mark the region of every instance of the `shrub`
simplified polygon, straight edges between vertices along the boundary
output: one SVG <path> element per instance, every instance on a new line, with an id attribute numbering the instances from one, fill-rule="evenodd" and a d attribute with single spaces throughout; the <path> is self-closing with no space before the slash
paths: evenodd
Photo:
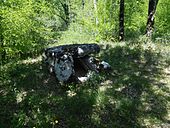
<path id="1" fill-rule="evenodd" d="M 0 53 L 2 56 L 3 60 L 11 58 L 27 53 L 35 52 L 35 51 L 39 50 L 39 48 L 43 46 L 46 41 L 51 38 L 51 29 L 47 27 L 43 20 L 44 18 L 49 19 L 51 15 L 51 11 L 50 6 L 47 2 L 43 1 L 29 0 L 30 1 L 24 0 L 10 0 L 6 1 L 1 1 L 0 6 L 1 4 L 0 17 L 0 21 L 1 41 L 0 39 L 1 45 Z"/>

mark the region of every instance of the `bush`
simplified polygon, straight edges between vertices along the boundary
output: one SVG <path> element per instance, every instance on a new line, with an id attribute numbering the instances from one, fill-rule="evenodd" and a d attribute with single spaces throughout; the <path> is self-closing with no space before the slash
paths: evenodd
<path id="1" fill-rule="evenodd" d="M 45 44 L 47 40 L 51 38 L 52 34 L 49 32 L 51 32 L 51 28 L 47 27 L 43 20 L 44 18 L 49 19 L 51 15 L 51 11 L 50 6 L 47 2 L 43 1 L 29 0 L 30 1 L 24 0 L 10 0 L 6 1 L 1 1 L 0 6 L 1 4 L 0 16 L 1 14 L 0 20 L 1 42 L 1 46 L 0 53 L 2 56 L 3 60 L 16 57 L 23 54 L 28 53 L 34 52 L 38 50 Z"/>

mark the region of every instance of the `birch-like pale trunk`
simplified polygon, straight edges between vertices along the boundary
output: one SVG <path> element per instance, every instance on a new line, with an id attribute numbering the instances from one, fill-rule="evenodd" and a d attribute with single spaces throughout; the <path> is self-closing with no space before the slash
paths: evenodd
<path id="1" fill-rule="evenodd" d="M 94 7 L 95 13 L 95 22 L 97 26 L 99 22 L 99 20 L 98 22 L 97 11 L 97 0 L 93 0 Z"/>
<path id="2" fill-rule="evenodd" d="M 149 0 L 148 12 L 148 16 L 146 30 L 146 34 L 145 32 L 146 36 L 151 37 L 154 29 L 154 19 L 156 18 L 154 18 L 156 10 L 157 4 L 158 4 L 158 0 Z"/>

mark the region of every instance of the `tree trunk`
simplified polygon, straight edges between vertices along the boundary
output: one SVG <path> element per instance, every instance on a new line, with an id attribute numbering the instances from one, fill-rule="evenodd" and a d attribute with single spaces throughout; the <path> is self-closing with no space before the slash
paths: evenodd
<path id="1" fill-rule="evenodd" d="M 70 15 L 68 2 L 67 1 L 61 2 L 60 0 L 60 3 L 62 6 L 64 13 L 65 17 L 62 18 L 62 16 L 58 16 L 64 20 L 67 26 L 69 25 L 70 19 L 69 15 Z"/>
<path id="2" fill-rule="evenodd" d="M 66 22 L 67 26 L 69 23 L 69 19 L 70 21 L 69 16 L 69 8 L 68 4 L 64 3 L 64 4 L 63 8 L 65 13 L 67 24 Z"/>
<path id="3" fill-rule="evenodd" d="M 82 0 L 82 9 L 84 9 L 85 4 L 85 0 Z"/>
<path id="4" fill-rule="evenodd" d="M 99 21 L 98 22 L 97 11 L 97 0 L 94 0 L 93 2 L 94 4 L 95 16 L 96 17 L 95 20 L 96 25 L 98 25 Z"/>
<path id="5" fill-rule="evenodd" d="M 120 6 L 119 19 L 119 41 L 123 41 L 124 39 L 124 0 L 120 0 Z"/>
<path id="6" fill-rule="evenodd" d="M 153 32 L 154 26 L 154 16 L 156 11 L 157 3 L 158 5 L 158 0 L 149 0 L 148 13 L 147 25 L 146 30 L 146 34 L 145 32 L 146 36 L 151 37 Z"/>

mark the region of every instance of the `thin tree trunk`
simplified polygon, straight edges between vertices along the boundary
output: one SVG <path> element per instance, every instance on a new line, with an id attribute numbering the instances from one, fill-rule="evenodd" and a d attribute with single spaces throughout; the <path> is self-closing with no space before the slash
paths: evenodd
<path id="1" fill-rule="evenodd" d="M 120 0 L 120 6 L 119 19 L 119 41 L 123 41 L 124 39 L 124 0 Z"/>
<path id="2" fill-rule="evenodd" d="M 68 25 L 70 20 L 69 15 L 69 8 L 68 4 L 65 3 L 64 6 L 63 6 L 66 17 L 67 24 L 66 22 L 67 26 Z"/>
<path id="3" fill-rule="evenodd" d="M 69 6 L 67 2 L 65 1 L 66 2 L 61 3 L 63 2 L 60 2 L 62 6 L 65 16 L 65 20 L 62 18 L 66 23 L 67 27 L 68 26 L 70 21 L 69 12 L 70 14 L 69 10 Z"/>
<path id="4" fill-rule="evenodd" d="M 157 3 L 158 5 L 158 0 L 149 0 L 148 13 L 147 25 L 146 30 L 146 34 L 145 32 L 146 36 L 151 37 L 153 32 L 154 26 L 154 16 L 156 11 Z"/>
<path id="5" fill-rule="evenodd" d="M 85 4 L 85 0 L 82 0 L 82 9 L 84 9 Z"/>
<path id="6" fill-rule="evenodd" d="M 96 25 L 98 25 L 99 21 L 98 22 L 97 11 L 97 0 L 92 1 L 94 2 L 94 8 L 96 16 L 95 21 Z"/>

